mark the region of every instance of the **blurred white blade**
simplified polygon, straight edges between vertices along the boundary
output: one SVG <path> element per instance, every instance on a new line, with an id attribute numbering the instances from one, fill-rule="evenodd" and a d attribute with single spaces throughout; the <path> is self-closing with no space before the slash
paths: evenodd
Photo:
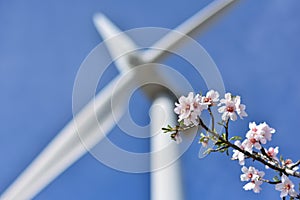
<path id="1" fill-rule="evenodd" d="M 136 85 L 132 76 L 128 75 L 121 77 L 121 75 L 116 78 L 97 95 L 94 100 L 90 101 L 75 117 L 52 141 L 32 163 L 27 168 L 7 190 L 0 198 L 2 200 L 10 200 L 14 199 L 18 200 L 22 199 L 31 199 L 61 173 L 77 160 L 84 154 L 101 140 L 111 129 L 117 122 L 124 113 L 127 106 L 128 90 Z M 113 93 L 114 103 L 112 109 L 111 102 L 112 91 Z"/>
<path id="2" fill-rule="evenodd" d="M 99 13 L 95 14 L 93 19 L 96 29 L 103 39 L 114 62 L 119 71 L 122 72 L 126 71 L 132 68 L 133 67 L 130 63 L 131 60 L 134 52 L 138 49 L 132 40 L 123 32 L 119 29 L 106 17 L 102 14 Z"/>
<path id="3" fill-rule="evenodd" d="M 174 50 L 178 46 L 179 46 L 182 41 L 187 35 L 190 36 L 195 32 L 200 31 L 200 29 L 203 29 L 204 25 L 209 23 L 220 15 L 221 12 L 234 3 L 238 2 L 238 0 L 216 0 L 198 12 L 190 18 L 174 29 L 174 33 L 173 31 L 166 35 L 152 46 L 149 50 L 145 51 L 142 55 L 142 60 L 146 63 L 154 63 L 162 59 L 170 53 L 167 51 Z"/>

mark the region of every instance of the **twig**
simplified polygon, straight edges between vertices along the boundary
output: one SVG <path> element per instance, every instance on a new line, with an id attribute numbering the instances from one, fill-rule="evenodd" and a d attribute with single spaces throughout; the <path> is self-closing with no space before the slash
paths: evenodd
<path id="1" fill-rule="evenodd" d="M 212 130 L 216 129 L 214 127 L 215 121 L 214 120 L 214 116 L 213 115 L 210 107 L 208 107 L 208 111 L 210 115 L 212 122 L 212 126 L 211 130 Z"/>
<path id="2" fill-rule="evenodd" d="M 282 167 L 274 165 L 273 162 L 265 160 L 258 154 L 252 154 L 249 152 L 244 150 L 225 139 L 223 138 L 217 133 L 209 129 L 204 123 L 200 117 L 199 119 L 199 125 L 203 127 L 206 131 L 210 133 L 224 143 L 230 147 L 237 150 L 241 152 L 245 155 L 252 158 L 254 160 L 256 160 L 266 165 L 270 168 L 280 172 L 286 175 L 294 176 L 300 178 L 300 172 L 295 171 L 285 167 Z"/>
<path id="3" fill-rule="evenodd" d="M 229 133 L 228 128 L 229 130 L 229 125 L 228 127 L 229 123 L 229 119 L 227 119 L 225 127 L 225 133 L 226 139 L 228 142 Z"/>
<path id="4" fill-rule="evenodd" d="M 300 160 L 297 161 L 297 162 L 293 164 L 290 168 L 292 169 L 298 166 L 299 164 L 300 166 Z"/>
<path id="5" fill-rule="evenodd" d="M 218 152 L 225 149 L 229 147 L 230 146 L 222 146 L 224 147 L 220 147 L 216 149 L 211 149 L 208 151 L 213 152 Z"/>
<path id="6" fill-rule="evenodd" d="M 280 181 L 272 181 L 265 179 L 259 178 L 259 180 L 260 180 L 267 183 L 272 184 L 277 184 L 282 182 Z"/>

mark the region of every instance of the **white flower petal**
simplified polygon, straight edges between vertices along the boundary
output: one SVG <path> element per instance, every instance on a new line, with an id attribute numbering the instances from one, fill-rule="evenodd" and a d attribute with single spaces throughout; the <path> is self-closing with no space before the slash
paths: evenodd
<path id="1" fill-rule="evenodd" d="M 255 186 L 255 184 L 251 182 L 247 183 L 246 185 L 244 185 L 243 189 L 246 190 L 252 190 Z"/>

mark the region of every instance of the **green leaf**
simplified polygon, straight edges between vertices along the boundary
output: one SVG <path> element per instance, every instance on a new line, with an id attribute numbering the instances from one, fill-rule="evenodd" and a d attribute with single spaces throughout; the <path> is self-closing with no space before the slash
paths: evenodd
<path id="1" fill-rule="evenodd" d="M 280 156 L 280 161 L 283 162 L 284 162 L 283 156 L 281 154 Z"/>
<path id="2" fill-rule="evenodd" d="M 224 153 L 225 151 L 227 155 L 228 148 L 224 148 L 224 149 L 219 150 L 219 152 Z M 228 153 L 229 153 L 229 152 L 228 151 Z"/>
<path id="3" fill-rule="evenodd" d="M 235 140 L 239 140 L 243 139 L 239 136 L 234 136 L 230 138 L 230 141 Z"/>
<path id="4" fill-rule="evenodd" d="M 219 125 L 224 126 L 223 122 L 217 122 Z"/>
<path id="5" fill-rule="evenodd" d="M 204 142 L 205 138 L 206 137 L 201 137 L 199 141 L 202 142 Z"/>
<path id="6" fill-rule="evenodd" d="M 164 134 L 165 133 L 172 132 L 173 130 L 169 128 L 162 128 Z"/>
<path id="7" fill-rule="evenodd" d="M 221 137 L 225 140 L 226 140 L 226 133 L 222 133 Z"/>
<path id="8" fill-rule="evenodd" d="M 277 177 L 279 176 L 274 176 L 273 179 L 273 181 L 277 182 L 281 180 Z"/>
<path id="9" fill-rule="evenodd" d="M 182 119 L 179 123 L 179 126 L 182 126 L 180 127 L 184 126 L 184 121 Z"/>

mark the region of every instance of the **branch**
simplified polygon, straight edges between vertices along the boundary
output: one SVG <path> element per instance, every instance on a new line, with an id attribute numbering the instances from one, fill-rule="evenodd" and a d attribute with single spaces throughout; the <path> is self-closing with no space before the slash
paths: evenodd
<path id="1" fill-rule="evenodd" d="M 252 158 L 254 160 L 256 160 L 271 168 L 284 174 L 288 176 L 288 175 L 300 178 L 300 172 L 295 171 L 284 166 L 284 167 L 277 166 L 273 164 L 273 162 L 265 160 L 258 154 L 252 154 L 249 152 L 244 150 L 225 139 L 223 138 L 217 133 L 209 129 L 204 123 L 200 117 L 199 119 L 199 125 L 203 127 L 206 131 L 210 133 L 224 143 L 230 147 L 237 150 L 241 152 L 245 155 Z"/>
<path id="2" fill-rule="evenodd" d="M 292 169 L 300 165 L 300 160 L 298 160 L 295 164 L 290 167 Z"/>

